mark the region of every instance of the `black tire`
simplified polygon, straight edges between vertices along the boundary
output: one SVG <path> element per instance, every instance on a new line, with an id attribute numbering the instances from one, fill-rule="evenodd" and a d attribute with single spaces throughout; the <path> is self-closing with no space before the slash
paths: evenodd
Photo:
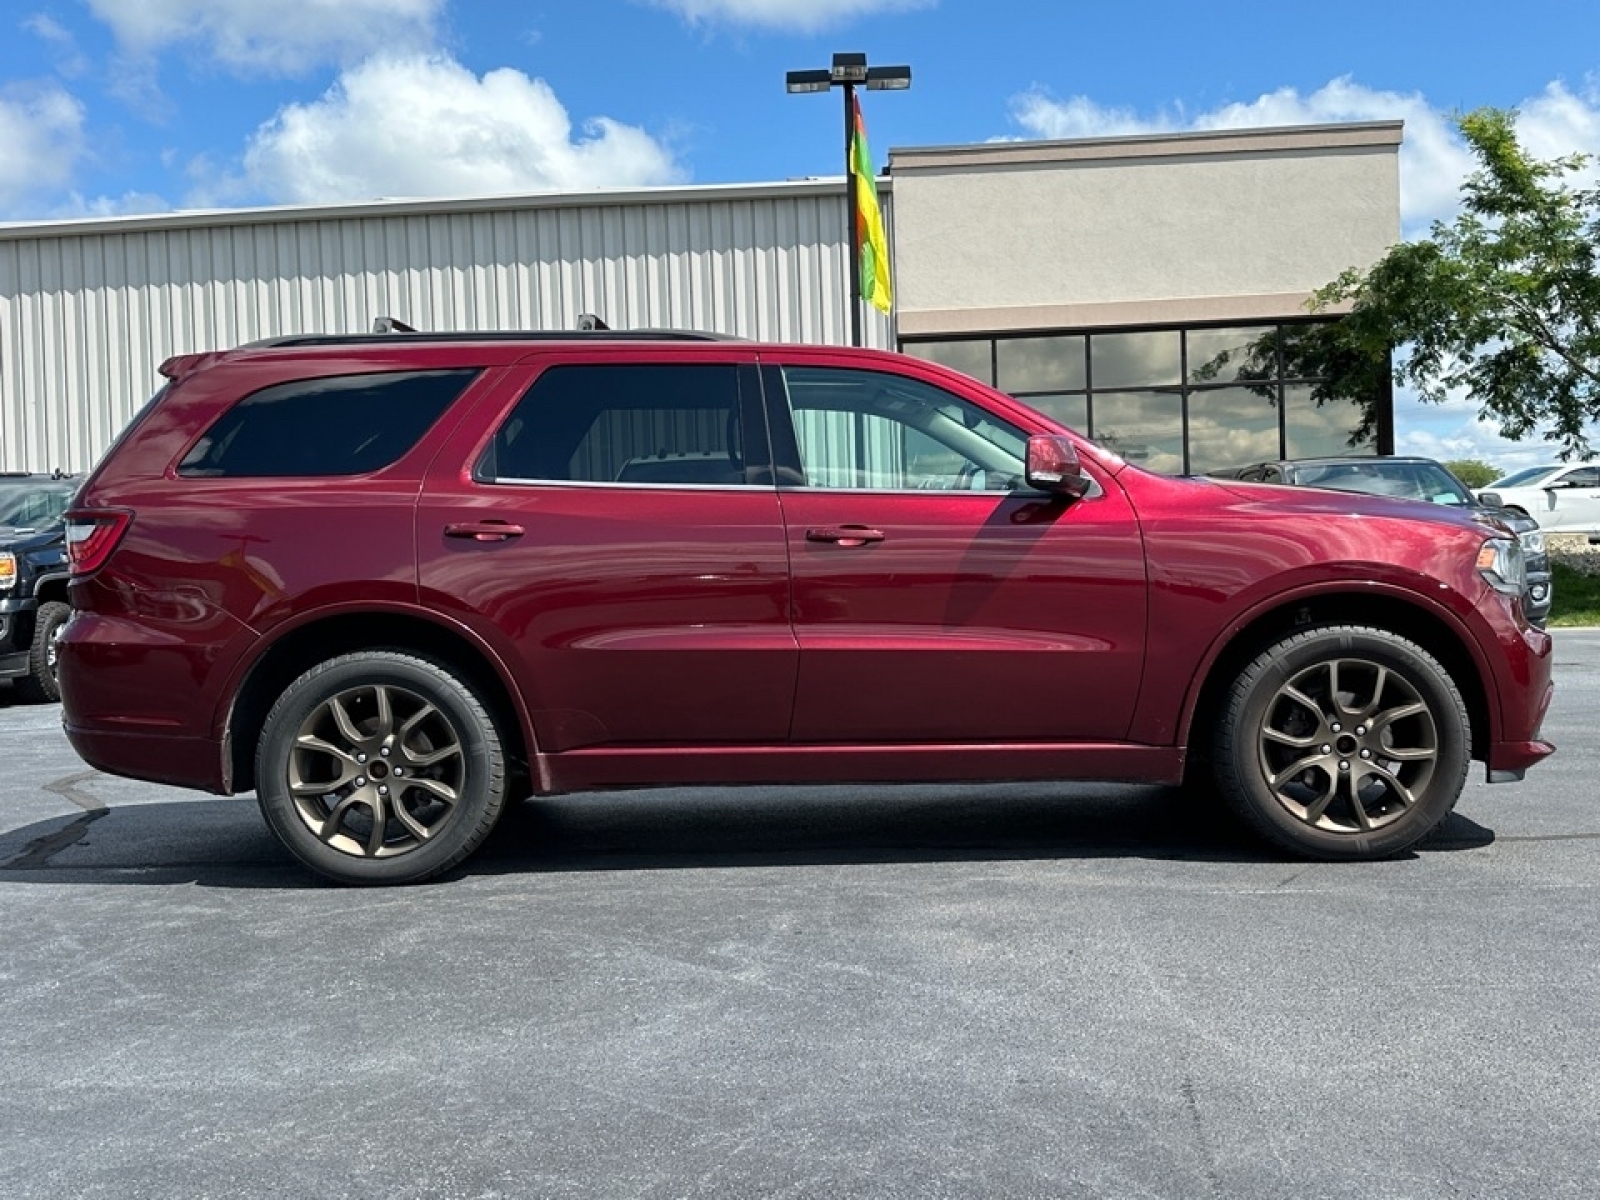
<path id="1" fill-rule="evenodd" d="M 1469 720 L 1461 694 L 1446 670 L 1420 646 L 1382 629 L 1340 625 L 1295 633 L 1270 646 L 1243 670 L 1228 693 L 1212 748 L 1217 781 L 1225 798 L 1250 826 L 1274 843 L 1303 856 L 1329 860 L 1367 860 L 1395 856 L 1422 840 L 1450 814 L 1464 785 L 1470 757 Z"/>
<path id="2" fill-rule="evenodd" d="M 30 646 L 28 674 L 16 680 L 15 690 L 20 699 L 32 703 L 51 703 L 59 701 L 60 693 L 58 681 L 55 639 L 71 614 L 70 605 L 57 601 L 49 601 L 40 605 L 35 613 L 33 634 Z"/>
<path id="3" fill-rule="evenodd" d="M 314 871 L 344 884 L 374 885 L 416 883 L 454 867 L 475 850 L 497 821 L 507 799 L 506 774 L 501 738 L 483 703 L 464 681 L 442 664 L 396 652 L 370 651 L 341 656 L 311 669 L 288 686 L 267 716 L 256 752 L 257 800 L 270 827 L 291 853 Z"/>

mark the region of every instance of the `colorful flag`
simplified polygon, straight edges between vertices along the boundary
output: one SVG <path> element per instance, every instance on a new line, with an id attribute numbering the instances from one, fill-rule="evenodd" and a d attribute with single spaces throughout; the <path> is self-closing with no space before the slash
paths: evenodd
<path id="1" fill-rule="evenodd" d="M 893 302 L 888 246 L 864 125 L 858 98 L 852 94 L 853 120 L 849 165 L 857 202 L 856 244 L 859 250 L 861 295 L 885 314 L 890 312 Z"/>

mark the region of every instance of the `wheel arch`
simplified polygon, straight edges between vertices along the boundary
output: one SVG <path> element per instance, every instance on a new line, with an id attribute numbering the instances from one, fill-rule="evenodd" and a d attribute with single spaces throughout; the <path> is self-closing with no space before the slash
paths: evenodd
<path id="1" fill-rule="evenodd" d="M 466 633 L 412 613 L 389 611 L 353 611 L 321 616 L 298 625 L 275 638 L 246 668 L 225 720 L 224 763 L 229 793 L 253 790 L 256 751 L 268 712 L 290 682 L 319 663 L 351 652 L 385 650 L 406 653 L 430 659 L 458 673 L 480 697 L 499 730 L 519 784 L 527 785 L 533 777 L 537 749 L 502 664 Z"/>
<path id="2" fill-rule="evenodd" d="M 40 605 L 51 601 L 70 604 L 68 589 L 70 575 L 63 573 L 42 574 L 35 580 L 34 595 Z"/>
<path id="3" fill-rule="evenodd" d="M 1369 593 L 1332 592 L 1303 596 L 1256 615 L 1221 646 L 1212 658 L 1186 708 L 1180 740 L 1191 760 L 1203 760 L 1227 690 L 1247 664 L 1274 642 L 1290 634 L 1314 628 L 1338 625 L 1367 626 L 1387 631 L 1411 641 L 1435 658 L 1455 682 L 1468 709 L 1471 757 L 1484 761 L 1494 737 L 1494 716 L 1477 657 L 1466 633 L 1442 616 L 1395 596 Z"/>

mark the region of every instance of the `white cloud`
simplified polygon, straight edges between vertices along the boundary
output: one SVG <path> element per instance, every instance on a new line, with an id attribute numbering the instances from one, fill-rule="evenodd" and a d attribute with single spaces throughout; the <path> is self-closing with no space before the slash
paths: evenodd
<path id="1" fill-rule="evenodd" d="M 72 33 L 58 22 L 45 13 L 36 13 L 23 20 L 21 27 L 47 44 L 54 52 L 57 70 L 67 77 L 79 77 L 90 69 L 90 61 L 79 49 Z"/>
<path id="2" fill-rule="evenodd" d="M 427 48 L 433 44 L 435 26 L 447 0 L 118 0 L 87 0 L 91 11 L 111 28 L 121 50 L 135 59 L 148 59 L 164 47 L 181 43 L 197 43 L 226 68 L 243 73 L 297 73 L 325 62 L 351 62 L 378 51 L 394 53 Z"/>
<path id="3" fill-rule="evenodd" d="M 374 58 L 349 71 L 317 102 L 288 106 L 253 136 L 244 158 L 244 178 L 232 184 L 279 202 L 313 203 L 359 199 L 477 195 L 608 186 L 638 186 L 674 182 L 683 176 L 669 149 L 642 130 L 602 116 L 586 120 L 577 134 L 566 110 L 546 82 L 505 67 L 479 77 L 452 60 L 440 57 Z"/>
<path id="4" fill-rule="evenodd" d="M 84 150 L 83 127 L 86 113 L 81 102 L 56 85 L 13 85 L 0 89 L 0 203 L 0 213 L 22 216 L 32 198 L 55 194 L 68 185 Z"/>
<path id="5" fill-rule="evenodd" d="M 653 6 L 675 12 L 692 22 L 701 24 L 722 23 L 744 25 L 799 32 L 813 32 L 836 27 L 858 18 L 932 7 L 938 0 L 648 0 Z"/>
<path id="6" fill-rule="evenodd" d="M 1396 388 L 1395 400 L 1395 453 L 1425 456 L 1443 461 L 1470 459 L 1488 463 L 1507 473 L 1526 467 L 1559 461 L 1560 446 L 1534 435 L 1523 441 L 1514 441 L 1500 436 L 1496 422 L 1479 420 L 1477 405 L 1464 398 L 1451 398 L 1438 404 L 1419 401 L 1409 388 Z"/>

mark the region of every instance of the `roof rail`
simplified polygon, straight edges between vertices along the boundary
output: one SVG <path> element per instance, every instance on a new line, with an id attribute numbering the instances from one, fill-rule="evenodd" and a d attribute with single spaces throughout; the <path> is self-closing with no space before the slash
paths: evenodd
<path id="1" fill-rule="evenodd" d="M 248 343 L 251 347 L 268 348 L 376 344 L 389 342 L 395 334 L 403 334 L 407 339 L 435 343 L 529 341 L 741 341 L 746 339 L 726 334 L 700 331 L 652 328 L 629 330 L 613 330 L 600 318 L 590 313 L 579 316 L 576 331 L 536 330 L 466 330 L 443 332 L 421 332 L 396 318 L 383 315 L 375 319 L 371 333 L 341 334 L 306 334 L 284 335 Z"/>

